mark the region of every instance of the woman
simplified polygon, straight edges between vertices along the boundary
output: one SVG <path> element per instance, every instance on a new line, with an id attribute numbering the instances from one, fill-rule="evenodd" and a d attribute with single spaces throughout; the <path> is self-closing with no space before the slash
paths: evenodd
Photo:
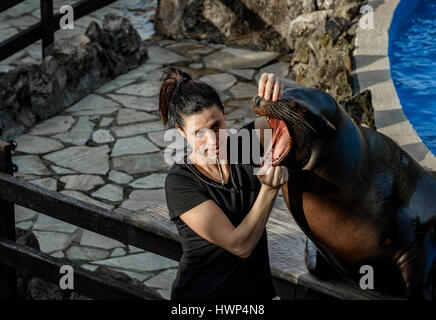
<path id="1" fill-rule="evenodd" d="M 241 299 L 246 300 L 270 300 L 277 295 L 271 276 L 265 227 L 279 189 L 289 179 L 286 167 L 263 167 L 261 173 L 254 175 L 252 170 L 256 159 L 250 158 L 250 164 L 219 162 L 220 154 L 219 129 L 226 129 L 223 106 L 216 91 L 208 85 L 191 79 L 190 75 L 170 66 L 164 74 L 160 91 L 159 106 L 161 118 L 164 124 L 170 123 L 184 136 L 192 150 L 191 154 L 185 156 L 182 163 L 175 163 L 168 173 L 165 184 L 166 199 L 170 217 L 177 227 L 182 245 L 183 252 L 176 278 L 172 286 L 171 299 L 176 300 L 212 301 Z M 286 80 L 273 75 L 264 73 L 259 80 L 259 96 L 275 101 L 280 97 Z M 271 128 L 263 116 L 243 127 L 250 132 L 250 139 L 256 139 L 263 154 L 263 130 Z M 260 129 L 260 137 L 253 133 L 253 128 Z M 210 158 L 218 160 L 211 162 Z"/>

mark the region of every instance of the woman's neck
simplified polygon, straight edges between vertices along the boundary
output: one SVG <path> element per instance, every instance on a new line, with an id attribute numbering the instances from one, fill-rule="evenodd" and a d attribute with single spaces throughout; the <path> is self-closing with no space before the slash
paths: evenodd
<path id="1" fill-rule="evenodd" d="M 194 164 L 199 171 L 208 177 L 216 181 L 221 182 L 221 175 L 222 174 L 225 184 L 227 183 L 229 176 L 229 167 L 226 161 L 223 161 L 221 158 L 219 161 L 219 168 L 216 159 L 213 162 L 212 159 L 202 157 L 195 154 L 192 152 L 188 156 L 190 161 Z M 220 175 L 220 168 L 222 170 Z"/>

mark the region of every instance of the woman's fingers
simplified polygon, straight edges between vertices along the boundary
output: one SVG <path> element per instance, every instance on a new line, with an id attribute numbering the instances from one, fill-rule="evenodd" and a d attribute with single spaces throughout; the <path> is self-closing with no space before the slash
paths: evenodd
<path id="1" fill-rule="evenodd" d="M 279 185 L 283 185 L 284 184 L 287 182 L 288 182 L 289 178 L 289 173 L 287 168 L 285 167 L 281 167 L 281 173 L 279 183 Z"/>
<path id="2" fill-rule="evenodd" d="M 272 176 L 272 185 L 274 186 L 278 185 L 279 180 L 280 176 L 280 168 L 276 167 L 274 167 L 274 172 Z"/>
<path id="3" fill-rule="evenodd" d="M 263 73 L 260 78 L 259 80 L 258 89 L 258 96 L 263 97 L 265 93 L 265 91 L 266 83 L 268 79 L 268 75 L 267 73 Z"/>
<path id="4" fill-rule="evenodd" d="M 270 164 L 266 163 L 265 164 L 265 165 L 261 167 L 257 173 L 258 177 L 261 177 L 262 179 L 270 173 L 273 168 Z"/>
<path id="5" fill-rule="evenodd" d="M 281 91 L 281 85 L 280 81 L 276 81 L 274 87 L 273 91 L 272 100 L 272 101 L 276 102 L 279 97 L 279 95 Z"/>
<path id="6" fill-rule="evenodd" d="M 275 168 L 274 177 L 272 185 L 274 187 L 279 187 L 288 181 L 288 177 L 289 177 L 287 168 L 283 166 L 276 166 Z"/>
<path id="7" fill-rule="evenodd" d="M 259 79 L 258 90 L 258 96 L 262 97 L 266 100 L 272 99 L 272 101 L 276 101 L 281 98 L 284 87 L 283 81 L 273 73 L 263 73 Z"/>
<path id="8" fill-rule="evenodd" d="M 264 99 L 269 100 L 271 98 L 271 94 L 273 89 L 273 87 L 275 83 L 275 75 L 273 74 L 269 74 L 268 77 L 268 81 L 266 85 L 264 97 Z"/>
<path id="9" fill-rule="evenodd" d="M 269 187 L 273 188 L 277 188 L 281 186 L 288 181 L 289 177 L 288 170 L 286 167 L 282 166 L 276 166 L 274 167 L 262 167 L 257 174 L 258 177 L 261 183 L 268 186 Z"/>

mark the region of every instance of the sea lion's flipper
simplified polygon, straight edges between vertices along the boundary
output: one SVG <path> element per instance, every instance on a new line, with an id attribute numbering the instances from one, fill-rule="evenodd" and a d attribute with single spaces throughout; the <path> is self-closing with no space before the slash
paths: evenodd
<path id="1" fill-rule="evenodd" d="M 406 294 L 408 299 L 420 299 L 431 300 L 433 297 L 433 286 L 432 282 L 434 282 L 432 273 L 434 257 L 434 248 L 429 248 L 423 244 L 415 244 L 401 255 L 397 261 L 397 265 L 401 273 Z"/>
<path id="2" fill-rule="evenodd" d="M 320 253 L 313 242 L 308 238 L 306 238 L 305 255 L 305 262 L 309 272 L 321 278 L 327 278 L 338 277 L 338 273 L 330 264 Z"/>

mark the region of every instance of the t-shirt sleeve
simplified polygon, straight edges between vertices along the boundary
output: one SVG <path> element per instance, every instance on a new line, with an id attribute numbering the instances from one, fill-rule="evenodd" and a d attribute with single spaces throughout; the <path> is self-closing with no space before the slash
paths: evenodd
<path id="1" fill-rule="evenodd" d="M 205 201 L 211 199 L 209 195 L 203 190 L 199 184 L 190 177 L 179 174 L 168 174 L 165 181 L 165 189 L 166 201 L 169 213 L 170 219 L 174 221 L 183 213 L 195 207 Z"/>

